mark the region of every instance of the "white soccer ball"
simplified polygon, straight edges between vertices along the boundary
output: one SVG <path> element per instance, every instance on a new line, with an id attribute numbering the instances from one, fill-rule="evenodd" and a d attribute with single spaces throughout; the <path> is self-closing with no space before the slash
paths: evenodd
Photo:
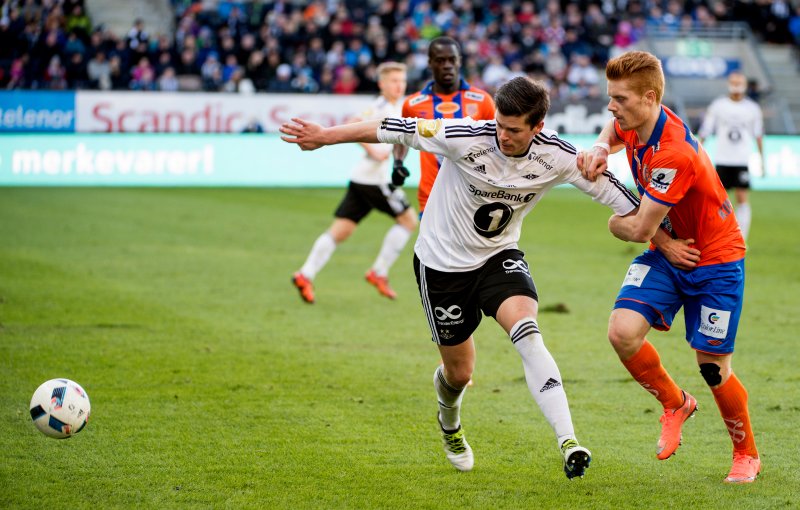
<path id="1" fill-rule="evenodd" d="M 73 381 L 66 379 L 52 379 L 40 385 L 34 393 L 30 405 L 30 413 L 34 423 L 39 430 L 46 435 L 55 438 L 68 438 L 82 430 L 88 421 L 90 413 L 90 402 L 87 394 L 80 385 Z"/>

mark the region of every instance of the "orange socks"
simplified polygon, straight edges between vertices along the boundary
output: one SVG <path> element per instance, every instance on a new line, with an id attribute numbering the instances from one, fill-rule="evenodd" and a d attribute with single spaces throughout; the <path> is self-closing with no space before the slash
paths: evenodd
<path id="1" fill-rule="evenodd" d="M 659 355 L 653 346 L 646 339 L 639 351 L 630 358 L 622 362 L 633 377 L 641 386 L 654 395 L 662 404 L 665 409 L 674 409 L 683 405 L 683 396 L 681 388 L 674 382 L 661 364 Z"/>
<path id="2" fill-rule="evenodd" d="M 752 432 L 747 404 L 748 398 L 747 391 L 735 375 L 731 374 L 728 380 L 718 387 L 711 390 L 733 443 L 734 452 L 747 454 L 753 457 L 759 457 Z"/>

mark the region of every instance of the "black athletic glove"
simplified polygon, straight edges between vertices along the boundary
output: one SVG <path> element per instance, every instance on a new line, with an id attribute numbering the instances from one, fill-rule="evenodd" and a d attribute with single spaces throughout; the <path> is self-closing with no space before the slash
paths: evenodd
<path id="1" fill-rule="evenodd" d="M 407 178 L 410 174 L 409 170 L 405 167 L 402 160 L 394 160 L 393 168 L 391 176 L 392 183 L 396 186 L 402 186 Z"/>

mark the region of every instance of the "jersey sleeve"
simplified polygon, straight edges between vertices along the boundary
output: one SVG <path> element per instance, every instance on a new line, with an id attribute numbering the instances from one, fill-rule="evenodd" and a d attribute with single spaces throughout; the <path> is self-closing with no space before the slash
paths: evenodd
<path id="1" fill-rule="evenodd" d="M 635 193 L 629 189 L 610 172 L 606 171 L 593 182 L 584 178 L 577 166 L 577 160 L 576 156 L 564 153 L 557 162 L 563 170 L 563 179 L 591 197 L 594 201 L 602 204 L 612 209 L 617 215 L 624 216 L 639 206 L 639 200 Z"/>
<path id="2" fill-rule="evenodd" d="M 445 126 L 458 119 L 435 119 L 398 118 L 387 117 L 381 122 L 376 135 L 381 142 L 395 144 L 401 144 L 422 151 L 440 155 L 446 157 L 451 156 L 450 149 L 445 133 Z"/>
<path id="3" fill-rule="evenodd" d="M 674 150 L 665 150 L 657 152 L 649 163 L 649 168 L 646 173 L 648 181 L 641 184 L 645 187 L 645 194 L 655 201 L 664 205 L 673 206 L 681 200 L 693 185 L 697 175 L 691 158 Z"/>

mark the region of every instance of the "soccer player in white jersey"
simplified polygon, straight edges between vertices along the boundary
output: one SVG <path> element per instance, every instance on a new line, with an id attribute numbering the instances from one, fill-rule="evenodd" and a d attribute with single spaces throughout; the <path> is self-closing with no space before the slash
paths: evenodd
<path id="1" fill-rule="evenodd" d="M 545 345 L 537 322 L 538 300 L 537 291 L 523 253 L 517 248 L 523 219 L 552 187 L 568 182 L 623 216 L 634 211 L 639 200 L 608 172 L 594 183 L 583 179 L 576 164 L 576 149 L 543 126 L 549 104 L 548 92 L 540 83 L 517 77 L 497 89 L 495 120 L 394 118 L 325 128 L 298 118 L 282 126 L 283 139 L 309 150 L 336 143 L 378 141 L 401 144 L 443 156 L 444 160 L 430 196 L 415 247 L 414 265 L 424 311 L 444 364 L 436 369 L 433 380 L 439 403 L 438 418 L 447 459 L 460 471 L 470 471 L 475 460 L 460 423 L 460 407 L 475 364 L 474 332 L 484 314 L 493 317 L 506 332 L 521 357 L 528 388 L 555 433 L 568 479 L 583 475 L 591 460 L 590 451 L 577 443 L 560 371 Z M 658 243 L 674 243 L 678 250 L 683 244 L 661 232 L 655 236 Z"/>
<path id="2" fill-rule="evenodd" d="M 334 214 L 335 218 L 329 229 L 317 238 L 304 264 L 291 278 L 305 303 L 315 303 L 313 281 L 318 272 L 324 267 L 338 245 L 350 237 L 361 220 L 374 208 L 393 217 L 396 222 L 386 233 L 379 253 L 372 266 L 365 276 L 367 282 L 375 286 L 380 294 L 394 300 L 397 295 L 388 283 L 388 271 L 398 257 L 417 225 L 416 213 L 408 202 L 402 189 L 388 182 L 390 172 L 389 159 L 393 145 L 362 143 L 365 154 L 352 173 L 346 194 Z M 358 120 L 378 119 L 400 115 L 407 82 L 405 64 L 394 62 L 385 62 L 377 67 L 378 84 L 381 94 Z"/>
<path id="3" fill-rule="evenodd" d="M 751 209 L 748 200 L 748 191 L 750 187 L 750 176 L 748 165 L 755 139 L 761 159 L 763 172 L 765 168 L 764 163 L 763 138 L 763 116 L 761 108 L 757 103 L 746 96 L 747 83 L 746 78 L 741 72 L 732 72 L 728 77 L 728 95 L 717 98 L 709 106 L 698 134 L 702 144 L 707 137 L 716 134 L 716 149 L 714 162 L 722 183 L 727 190 L 734 189 L 735 199 L 737 204 L 735 212 L 743 237 L 747 239 L 751 222 Z"/>

